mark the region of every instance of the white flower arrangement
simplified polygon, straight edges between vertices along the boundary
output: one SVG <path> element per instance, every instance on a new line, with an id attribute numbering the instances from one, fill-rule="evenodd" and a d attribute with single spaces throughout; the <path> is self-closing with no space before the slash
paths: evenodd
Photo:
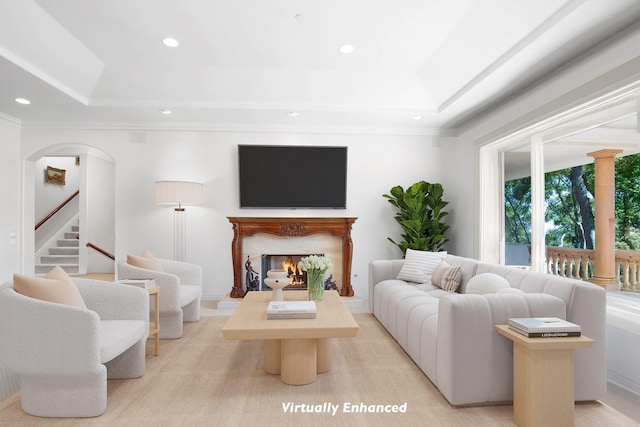
<path id="1" fill-rule="evenodd" d="M 332 267 L 332 263 L 330 259 L 324 256 L 311 255 L 303 258 L 298 262 L 298 268 L 303 271 L 308 272 L 317 272 L 324 273 L 328 269 Z"/>

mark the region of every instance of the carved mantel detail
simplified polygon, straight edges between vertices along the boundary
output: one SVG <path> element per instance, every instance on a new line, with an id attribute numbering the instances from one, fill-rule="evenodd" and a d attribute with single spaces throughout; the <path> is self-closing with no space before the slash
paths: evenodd
<path id="1" fill-rule="evenodd" d="M 300 223 L 289 223 L 281 225 L 281 230 L 282 234 L 289 236 L 298 236 L 305 235 L 305 225 Z"/>
<path id="2" fill-rule="evenodd" d="M 266 233 L 281 236 L 293 237 L 310 235 L 320 233 L 328 233 L 342 238 L 342 273 L 343 283 L 340 292 L 342 296 L 354 296 L 350 281 L 353 246 L 350 234 L 352 225 L 358 218 L 332 217 L 313 218 L 259 217 L 227 217 L 233 226 L 234 236 L 232 243 L 232 255 L 234 275 L 234 283 L 230 294 L 231 298 L 242 298 L 244 294 L 242 279 L 243 275 L 244 261 L 242 255 L 242 242 L 244 237 L 248 237 L 258 233 Z"/>

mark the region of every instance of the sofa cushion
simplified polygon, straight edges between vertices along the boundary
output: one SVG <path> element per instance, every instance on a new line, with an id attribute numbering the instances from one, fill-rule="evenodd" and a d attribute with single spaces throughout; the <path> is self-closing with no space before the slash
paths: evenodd
<path id="1" fill-rule="evenodd" d="M 502 276 L 492 273 L 481 273 L 472 277 L 467 284 L 466 289 L 466 294 L 486 294 L 495 293 L 501 289 L 510 288 L 509 282 Z"/>
<path id="2" fill-rule="evenodd" d="M 461 270 L 459 266 L 451 266 L 445 261 L 444 261 L 438 265 L 432 276 L 432 284 L 448 292 L 455 292 L 461 284 L 462 276 Z"/>
<path id="3" fill-rule="evenodd" d="M 183 285 L 179 287 L 180 291 L 179 300 L 180 307 L 184 307 L 199 297 L 201 293 L 201 289 L 199 286 L 189 285 Z"/>
<path id="4" fill-rule="evenodd" d="M 432 252 L 407 249 L 405 256 L 405 260 L 397 277 L 398 280 L 403 280 L 418 283 L 430 283 L 432 274 L 440 263 L 443 261 L 447 254 L 447 252 Z"/>
<path id="5" fill-rule="evenodd" d="M 497 291 L 496 294 L 521 294 L 519 295 L 525 294 L 525 292 L 517 288 L 504 288 Z"/>
<path id="6" fill-rule="evenodd" d="M 431 283 L 425 283 L 417 284 L 403 282 L 410 286 L 414 288 L 425 292 L 429 292 L 438 290 L 442 290 L 440 288 Z"/>
<path id="7" fill-rule="evenodd" d="M 154 271 L 162 272 L 163 268 L 157 258 L 148 251 L 144 251 L 141 256 L 138 256 L 130 254 L 127 255 L 127 263 L 136 267 Z"/>
<path id="8" fill-rule="evenodd" d="M 100 328 L 99 339 L 101 363 L 106 363 L 118 356 L 142 339 L 149 330 L 145 322 L 141 320 L 100 320 Z"/>
<path id="9" fill-rule="evenodd" d="M 57 266 L 43 277 L 35 277 L 18 274 L 13 274 L 13 285 L 16 292 L 29 297 L 50 302 L 69 305 L 83 308 L 87 308 L 85 303 L 81 295 L 73 281 L 61 267 Z"/>

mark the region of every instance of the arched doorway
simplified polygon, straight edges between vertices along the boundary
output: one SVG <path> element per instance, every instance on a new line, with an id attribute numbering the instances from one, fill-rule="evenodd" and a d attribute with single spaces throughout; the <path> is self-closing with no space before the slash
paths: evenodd
<path id="1" fill-rule="evenodd" d="M 40 150 L 28 156 L 25 160 L 23 193 L 24 197 L 23 251 L 22 255 L 23 269 L 26 273 L 39 274 L 55 265 L 69 265 L 69 274 L 111 273 L 115 271 L 115 261 L 93 247 L 97 247 L 111 255 L 115 250 L 115 159 L 99 149 L 82 144 L 71 143 L 54 145 Z M 79 228 L 77 239 L 77 267 L 70 257 L 58 256 L 49 256 L 41 262 L 43 253 L 49 255 L 45 245 L 56 242 L 66 226 L 71 223 L 77 224 Z M 51 225 L 42 226 L 50 229 L 43 236 L 36 232 L 35 227 L 63 202 L 71 198 L 72 200 L 48 219 Z M 47 182 L 47 168 L 65 176 L 64 185 L 60 182 Z M 65 166 L 56 169 L 56 164 Z M 79 195 L 71 197 L 77 190 Z"/>

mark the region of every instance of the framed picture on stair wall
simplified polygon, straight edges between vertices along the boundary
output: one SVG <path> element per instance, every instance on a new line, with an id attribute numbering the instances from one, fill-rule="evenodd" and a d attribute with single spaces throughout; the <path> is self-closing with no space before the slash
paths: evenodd
<path id="1" fill-rule="evenodd" d="M 50 183 L 60 185 L 65 185 L 65 178 L 66 170 L 62 169 L 55 168 L 50 166 L 47 166 L 45 179 L 47 183 Z"/>

